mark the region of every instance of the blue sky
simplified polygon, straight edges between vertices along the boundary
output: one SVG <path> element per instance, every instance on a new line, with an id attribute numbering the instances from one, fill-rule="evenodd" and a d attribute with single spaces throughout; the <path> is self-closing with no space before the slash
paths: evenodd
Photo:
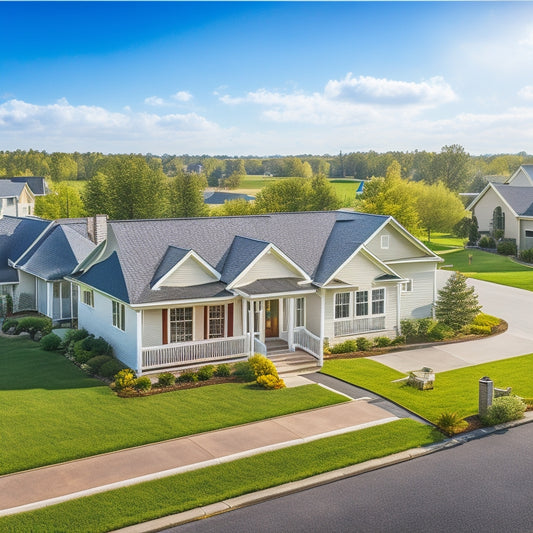
<path id="1" fill-rule="evenodd" d="M 439 150 L 443 145 L 459 143 L 471 154 L 533 151 L 533 3 L 529 2 L 252 2 L 50 2 L 0 2 L 0 121 L 0 150 L 33 149 L 52 151 L 81 151 L 250 155 L 329 153 L 375 150 Z"/>

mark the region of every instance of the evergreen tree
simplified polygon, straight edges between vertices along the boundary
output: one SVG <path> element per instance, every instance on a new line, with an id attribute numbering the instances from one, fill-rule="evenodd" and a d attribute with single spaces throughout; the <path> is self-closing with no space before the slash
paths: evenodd
<path id="1" fill-rule="evenodd" d="M 107 178 L 104 174 L 97 172 L 85 185 L 84 191 L 82 196 L 86 210 L 89 215 L 104 214 L 109 214 L 109 198 Z"/>
<path id="2" fill-rule="evenodd" d="M 205 178 L 196 174 L 179 173 L 172 181 L 170 187 L 170 198 L 171 202 L 170 209 L 170 216 L 175 217 L 196 217 L 207 216 L 209 213 L 208 207 L 204 202 L 203 191 L 206 185 Z"/>
<path id="3" fill-rule="evenodd" d="M 479 228 L 478 222 L 476 217 L 472 215 L 472 218 L 469 230 L 469 240 L 468 244 L 472 246 L 475 246 L 479 240 L 480 237 Z"/>
<path id="4" fill-rule="evenodd" d="M 481 309 L 478 301 L 478 297 L 473 287 L 468 287 L 465 276 L 456 271 L 448 280 L 445 286 L 438 292 L 439 296 L 435 305 L 435 315 L 437 320 L 445 324 L 455 331 L 459 331 L 464 326 L 469 325 Z"/>

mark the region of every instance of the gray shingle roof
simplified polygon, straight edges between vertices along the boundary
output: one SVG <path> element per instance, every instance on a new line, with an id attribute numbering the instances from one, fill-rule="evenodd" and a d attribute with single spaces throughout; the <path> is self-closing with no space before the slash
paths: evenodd
<path id="1" fill-rule="evenodd" d="M 82 236 L 74 229 L 65 224 L 60 226 L 55 224 L 38 241 L 17 265 L 25 271 L 46 280 L 58 280 L 71 273 L 77 265 L 94 249 L 95 245 L 87 238 Z"/>
<path id="2" fill-rule="evenodd" d="M 517 187 L 510 185 L 501 185 L 493 184 L 492 186 L 496 189 L 516 213 L 520 216 L 533 216 L 533 187 Z"/>
<path id="3" fill-rule="evenodd" d="M 255 296 L 265 294 L 276 294 L 302 292 L 305 292 L 315 288 L 310 284 L 298 284 L 298 279 L 292 278 L 277 278 L 275 279 L 263 279 L 257 280 L 245 286 L 239 287 L 239 291 L 251 296 Z"/>
<path id="4" fill-rule="evenodd" d="M 179 248 L 173 246 L 169 246 L 154 275 L 151 282 L 150 286 L 152 287 L 172 269 L 189 251 Z"/>
<path id="5" fill-rule="evenodd" d="M 92 267 L 84 274 L 78 275 L 78 279 L 103 290 L 125 301 L 134 304 L 180 299 L 187 292 L 187 298 L 213 297 L 218 289 L 220 295 L 224 294 L 224 282 L 235 278 L 268 243 L 272 243 L 318 283 L 325 281 L 356 249 L 387 221 L 389 217 L 349 212 L 318 212 L 280 213 L 265 215 L 234 217 L 216 217 L 193 219 L 176 219 L 113 221 L 108 222 L 109 243 L 116 242 L 115 248 L 120 268 L 119 278 L 123 279 L 127 294 L 119 297 L 119 292 L 108 285 L 109 278 L 115 276 L 109 269 Z M 166 287 L 156 291 L 151 289 L 151 284 L 167 253 L 169 246 L 186 250 L 192 249 L 215 269 L 224 274 L 221 282 L 188 288 L 178 288 Z"/>
<path id="6" fill-rule="evenodd" d="M 10 180 L 0 179 L 0 198 L 19 198 L 25 186 L 25 183 L 15 183 Z"/>
<path id="7" fill-rule="evenodd" d="M 245 199 L 246 201 L 250 201 L 255 200 L 256 197 L 241 193 L 232 193 L 216 191 L 214 192 L 204 192 L 204 203 L 212 205 L 219 205 L 223 204 L 228 201 L 239 199 Z"/>
<path id="8" fill-rule="evenodd" d="M 48 193 L 47 189 L 45 179 L 44 177 L 30 176 L 23 176 L 19 177 L 12 177 L 8 178 L 10 181 L 20 183 L 27 183 L 30 189 L 34 195 L 44 195 Z"/>

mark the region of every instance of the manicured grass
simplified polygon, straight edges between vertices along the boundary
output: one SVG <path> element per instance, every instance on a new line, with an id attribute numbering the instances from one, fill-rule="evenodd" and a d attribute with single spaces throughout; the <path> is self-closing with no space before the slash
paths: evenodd
<path id="1" fill-rule="evenodd" d="M 406 418 L 395 422 L 263 454 L 171 477 L 84 498 L 27 513 L 0 518 L 0 530 L 7 532 L 31 531 L 36 532 L 62 531 L 69 532 L 103 532 L 183 511 L 336 469 L 412 448 L 427 445 L 443 439 L 442 433 Z"/>
<path id="2" fill-rule="evenodd" d="M 450 234 L 440 233 L 435 232 L 431 234 L 431 241 L 424 240 L 427 238 L 427 235 L 423 235 L 421 239 L 425 245 L 432 250 L 438 252 L 443 252 L 452 251 L 458 248 L 463 249 L 464 247 L 464 243 L 466 239 L 459 238 L 454 236 Z"/>
<path id="3" fill-rule="evenodd" d="M 524 397 L 533 396 L 533 354 L 523 356 L 459 369 L 436 374 L 435 389 L 426 391 L 420 391 L 403 383 L 392 383 L 392 381 L 406 376 L 405 375 L 370 359 L 329 360 L 325 362 L 322 372 L 370 390 L 388 398 L 434 423 L 443 411 L 456 411 L 462 417 L 478 414 L 478 382 L 481 377 L 488 376 L 492 379 L 497 387 L 512 387 L 514 393 Z"/>
<path id="4" fill-rule="evenodd" d="M 469 249 L 448 253 L 444 256 L 445 264 L 453 266 L 445 268 L 451 270 L 458 270 L 468 277 L 529 290 L 533 290 L 533 268 L 513 261 L 509 257 L 473 249 Z M 472 261 L 469 265 L 468 255 L 472 254 Z"/>
<path id="5" fill-rule="evenodd" d="M 271 177 L 266 177 L 262 175 L 245 175 L 241 180 L 239 185 L 239 189 L 231 192 L 240 192 L 240 189 L 252 190 L 256 190 L 256 192 L 267 184 L 281 178 Z"/>
<path id="6" fill-rule="evenodd" d="M 26 469 L 134 446 L 207 431 L 346 401 L 343 397 L 316 385 L 269 391 L 246 384 L 231 383 L 137 398 L 123 399 L 116 396 L 108 386 L 88 376 L 60 354 L 42 351 L 33 341 L 0 337 L 0 402 L 2 413 L 2 443 L 0 447 L 0 474 Z"/>
<path id="7" fill-rule="evenodd" d="M 333 179 L 329 180 L 333 187 L 340 201 L 342 202 L 343 206 L 350 206 L 354 203 L 356 196 L 356 192 L 359 186 L 360 182 L 359 180 L 345 179 Z"/>

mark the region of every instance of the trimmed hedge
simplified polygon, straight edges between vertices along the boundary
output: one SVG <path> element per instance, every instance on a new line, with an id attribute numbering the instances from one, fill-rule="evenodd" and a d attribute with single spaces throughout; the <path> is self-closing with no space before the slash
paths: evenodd
<path id="1" fill-rule="evenodd" d="M 38 330 L 45 336 L 52 332 L 52 320 L 47 317 L 24 317 L 19 319 L 16 328 L 16 334 L 23 332 L 28 332 L 33 337 Z"/>
<path id="2" fill-rule="evenodd" d="M 111 378 L 117 374 L 121 370 L 126 367 L 118 360 L 114 358 L 105 363 L 101 366 L 99 371 L 99 375 L 106 378 Z"/>
<path id="3" fill-rule="evenodd" d="M 86 364 L 88 365 L 92 372 L 98 374 L 102 366 L 113 359 L 113 357 L 105 355 L 100 355 L 92 357 L 88 360 Z"/>
<path id="4" fill-rule="evenodd" d="M 57 335 L 53 333 L 50 333 L 41 338 L 40 344 L 41 348 L 46 351 L 53 351 L 58 350 L 61 344 L 61 338 Z"/>

